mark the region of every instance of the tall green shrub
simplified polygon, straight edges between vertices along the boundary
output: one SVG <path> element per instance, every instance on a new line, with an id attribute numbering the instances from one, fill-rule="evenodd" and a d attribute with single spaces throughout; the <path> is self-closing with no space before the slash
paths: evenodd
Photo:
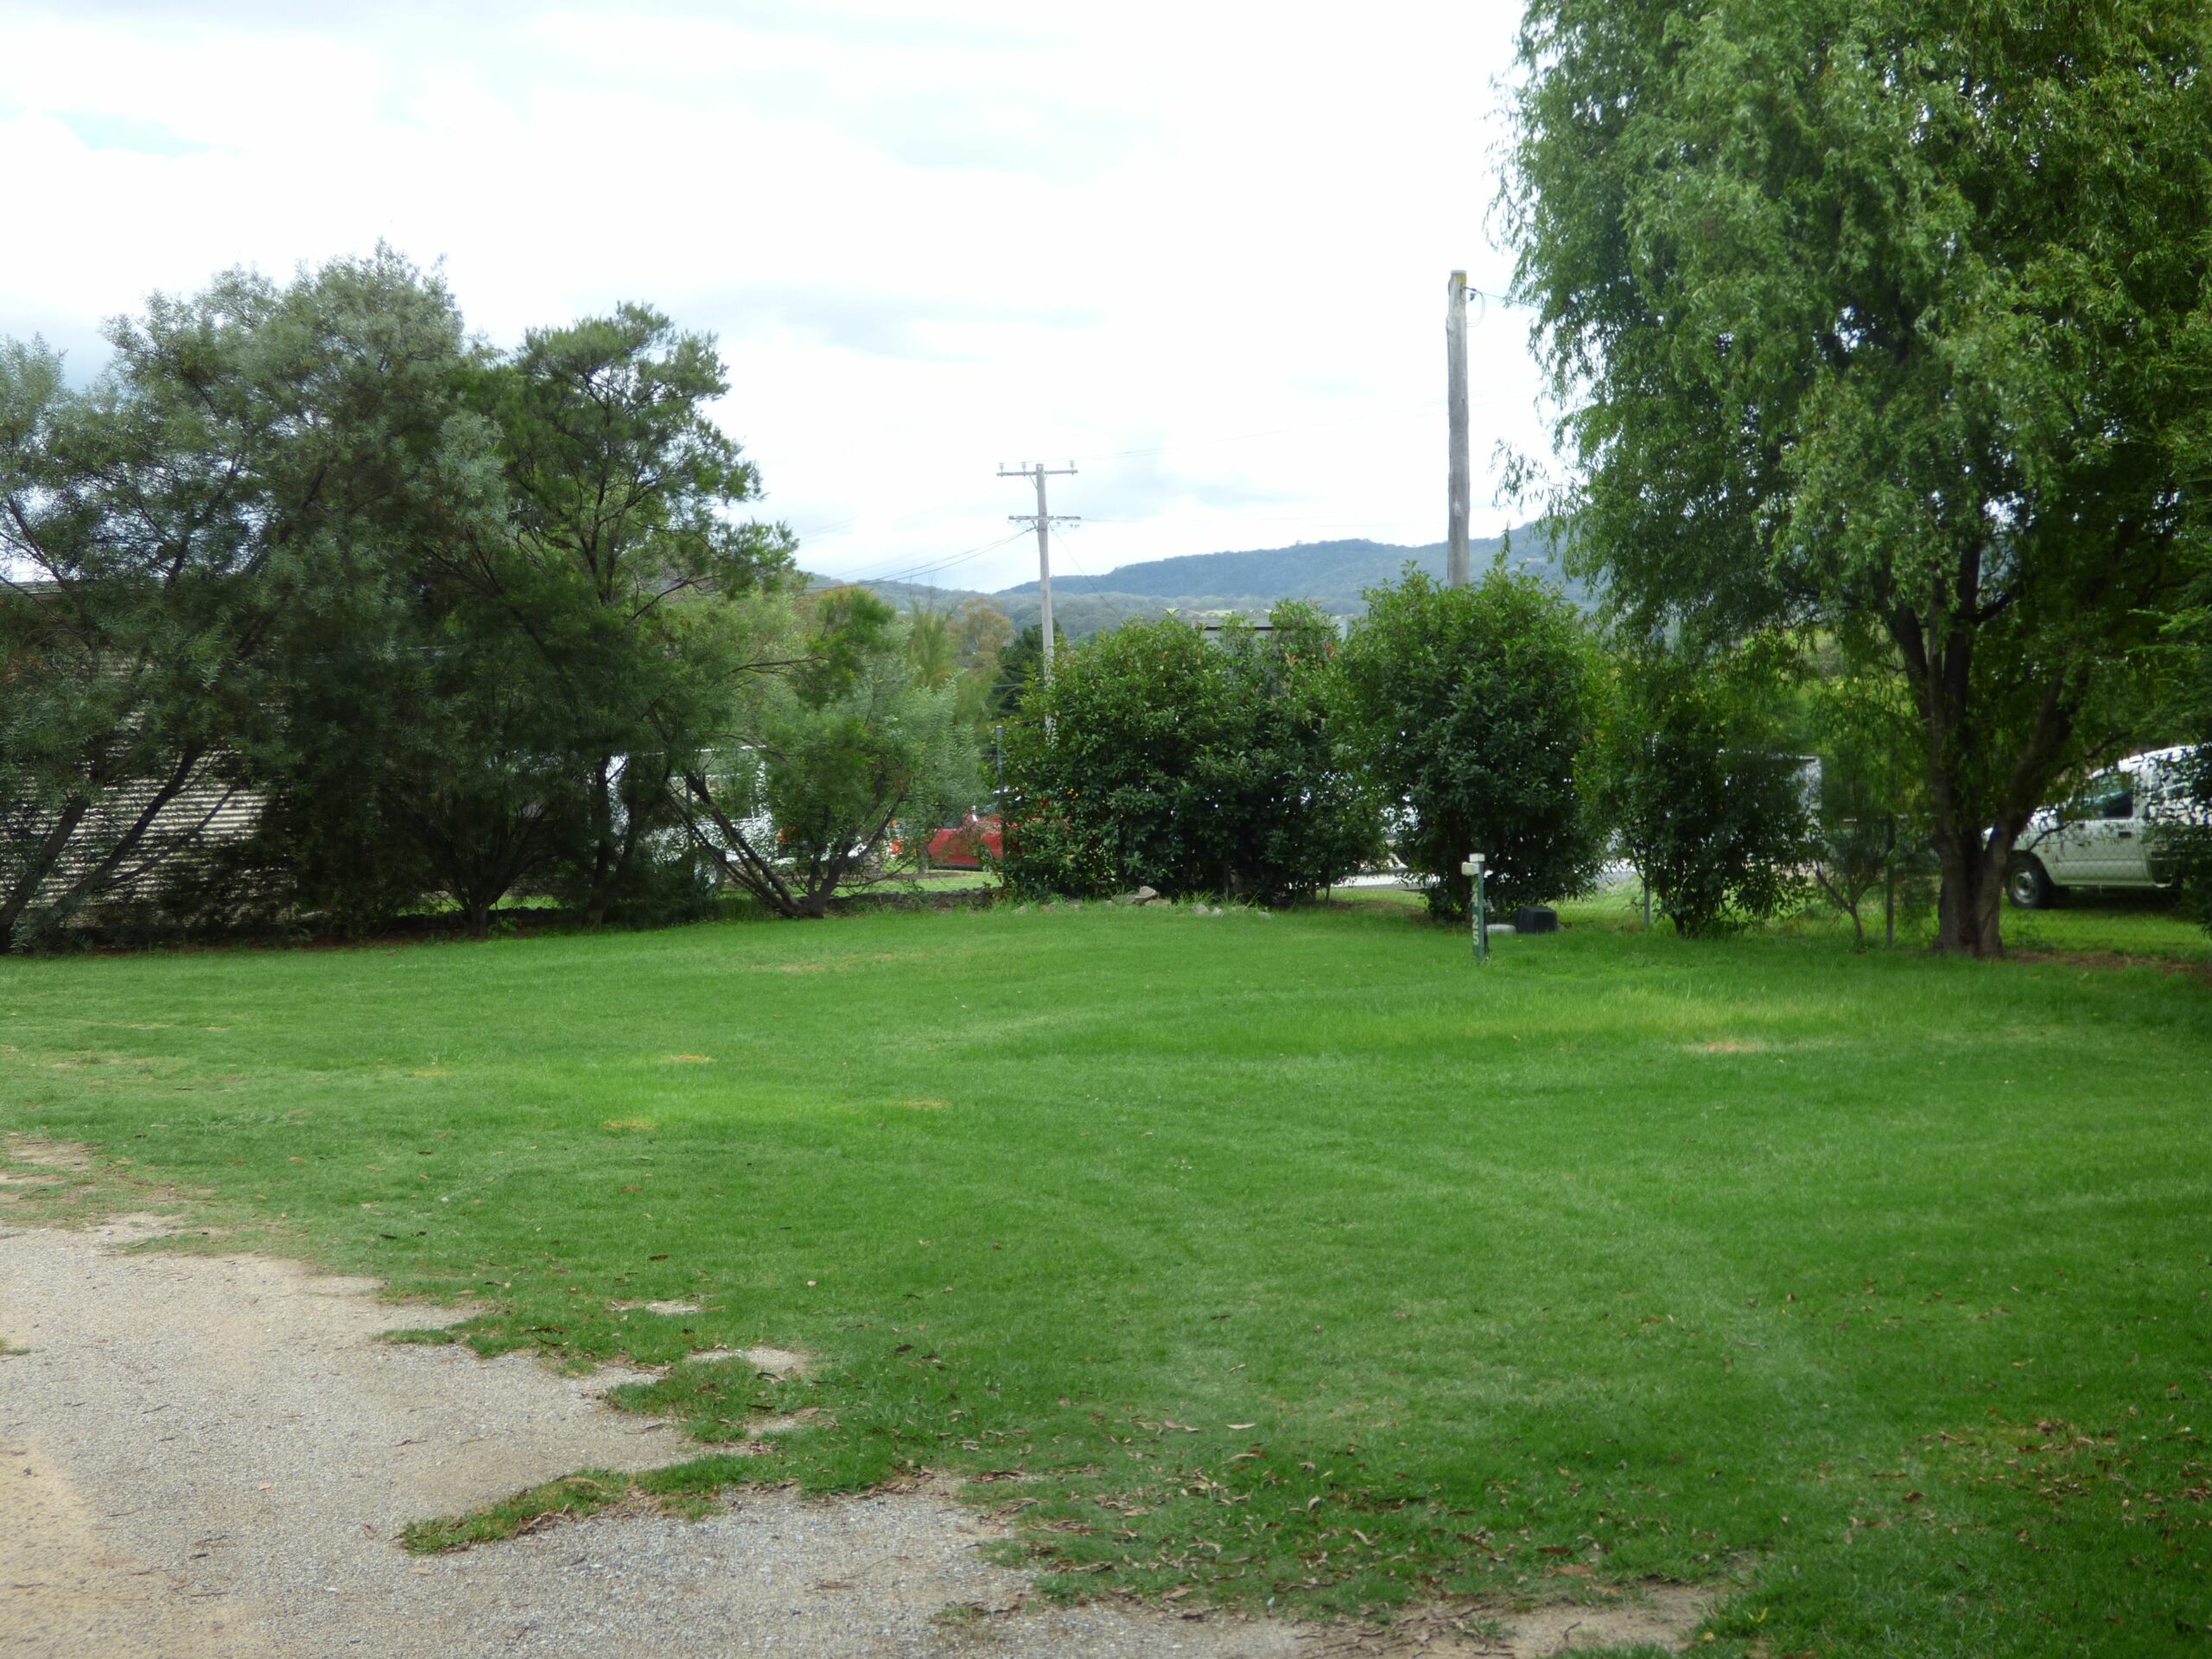
<path id="1" fill-rule="evenodd" d="M 1924 767 L 1921 762 L 1917 721 L 1899 683 L 1888 674 L 1837 671 L 1815 684 L 1811 697 L 1811 734 L 1821 764 L 1818 797 L 1811 818 L 1810 872 L 1820 895 L 1851 919 L 1856 947 L 1865 949 L 1868 925 L 1891 914 L 1916 922 L 1933 905 L 1935 866 L 1930 849 Z"/>
<path id="2" fill-rule="evenodd" d="M 1594 735 L 1598 681 L 1596 652 L 1580 614 L 1555 591 L 1535 578 L 1495 569 L 1469 588 L 1446 588 L 1410 567 L 1399 584 L 1368 593 L 1369 610 L 1345 642 L 1341 660 L 1360 760 L 1391 811 L 1395 847 L 1410 871 L 1433 878 L 1427 902 L 1439 918 L 1465 918 L 1472 886 L 1459 867 L 1471 851 L 1487 859 L 1486 899 L 1499 906 L 1567 897 L 1587 887 L 1600 864 L 1601 838 L 1578 772 Z"/>
<path id="3" fill-rule="evenodd" d="M 1017 891 L 1090 896 L 1147 884 L 1165 894 L 1236 894 L 1274 904 L 1309 895 L 1357 868 L 1376 844 L 1376 805 L 1344 749 L 1332 625 L 1311 607 L 1287 604 L 1273 613 L 1270 632 L 1231 626 L 1212 639 L 1190 624 L 1169 619 L 1128 623 L 1058 657 L 1052 686 L 1033 682 L 1007 730 L 1004 873 Z"/>

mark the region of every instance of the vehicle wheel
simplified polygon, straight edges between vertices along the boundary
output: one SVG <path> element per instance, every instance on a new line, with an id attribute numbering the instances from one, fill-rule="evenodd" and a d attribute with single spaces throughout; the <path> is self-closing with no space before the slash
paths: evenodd
<path id="1" fill-rule="evenodd" d="M 2048 908 L 2053 901 L 2055 888 L 2039 860 L 2031 856 L 2016 861 L 2008 873 L 2006 889 L 2012 902 L 2018 908 L 2031 910 Z"/>

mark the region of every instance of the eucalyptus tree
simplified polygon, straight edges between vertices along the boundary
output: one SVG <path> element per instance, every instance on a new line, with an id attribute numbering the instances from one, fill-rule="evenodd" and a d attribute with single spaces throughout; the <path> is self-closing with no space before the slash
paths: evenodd
<path id="1" fill-rule="evenodd" d="M 1531 305 L 1580 475 L 1560 504 L 1582 568 L 1601 570 L 1632 630 L 1726 641 L 1773 625 L 1816 628 L 1904 683 L 1916 712 L 1934 843 L 1942 868 L 1941 945 L 1979 955 L 2001 949 L 1999 899 L 2017 835 L 2067 767 L 2124 738 L 2108 727 L 2114 683 L 2171 603 L 2200 521 L 2191 455 L 2204 429 L 2212 263 L 2212 12 L 2163 0 L 1533 0 L 1522 27 L 1516 137 L 1503 200 L 1520 248 L 1516 293 Z"/>
<path id="2" fill-rule="evenodd" d="M 977 730 L 979 736 L 988 738 L 999 714 L 997 690 L 1001 662 L 1014 638 L 1013 624 L 1003 610 L 988 598 L 975 596 L 964 601 L 949 623 L 961 666 L 957 683 L 959 705 L 963 717 Z"/>

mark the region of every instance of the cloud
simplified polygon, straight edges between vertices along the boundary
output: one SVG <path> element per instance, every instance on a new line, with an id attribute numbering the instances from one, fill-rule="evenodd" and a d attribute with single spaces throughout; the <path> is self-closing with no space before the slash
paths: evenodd
<path id="1" fill-rule="evenodd" d="M 770 512 L 808 532 L 809 564 L 834 572 L 946 559 L 1000 539 L 1028 502 L 995 467 L 1039 453 L 1083 468 L 1054 487 L 1055 507 L 1090 517 L 1069 550 L 1083 566 L 1351 533 L 1426 543 L 1443 531 L 1441 303 L 1452 266 L 1500 289 L 1508 261 L 1484 239 L 1497 116 L 1488 87 L 1512 50 L 1510 10 L 1386 2 L 1316 28 L 1275 5 L 1128 0 L 1113 8 L 1040 8 L 1011 0 L 632 0 L 620 11 L 526 0 L 350 6 L 161 0 L 0 3 L 0 162 L 15 224 L 41 226 L 36 257 L 0 262 L 0 332 L 67 342 L 79 370 L 97 362 L 99 320 L 243 264 L 277 275 L 385 240 L 426 264 L 440 259 L 472 324 L 496 341 L 636 298 L 719 338 L 733 385 L 717 413 L 764 469 Z M 1494 309 L 1471 330 L 1478 468 L 1498 440 L 1548 453 L 1522 320 Z M 960 565 L 959 579 L 996 587 L 1033 574 L 1033 548 L 1013 542 Z"/>
<path id="2" fill-rule="evenodd" d="M 1096 327 L 1103 320 L 1098 309 L 1081 306 L 988 302 L 957 296 L 902 293 L 890 286 L 874 287 L 826 283 L 760 284 L 677 291 L 675 299 L 659 302 L 692 314 L 715 315 L 732 336 L 789 335 L 810 343 L 872 356 L 939 362 L 986 361 L 1010 330 L 1075 330 Z"/>
<path id="3" fill-rule="evenodd" d="M 1109 109 L 1077 107 L 1040 98 L 979 100 L 970 96 L 930 91 L 895 94 L 872 102 L 849 117 L 854 130 L 897 161 L 923 169 L 979 171 L 1066 179 L 1093 179 L 1162 141 L 1158 124 Z"/>
<path id="4" fill-rule="evenodd" d="M 63 111 L 57 118 L 90 149 L 123 149 L 156 156 L 178 156 L 208 149 L 209 145 L 183 137 L 162 123 L 113 111 Z"/>

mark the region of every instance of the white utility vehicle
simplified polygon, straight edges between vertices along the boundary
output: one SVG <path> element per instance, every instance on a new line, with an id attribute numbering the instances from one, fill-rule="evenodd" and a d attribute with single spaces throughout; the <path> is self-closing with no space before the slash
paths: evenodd
<path id="1" fill-rule="evenodd" d="M 2161 851 L 2162 831 L 2177 822 L 2202 822 L 2205 809 L 2188 798 L 2188 765 L 2197 753 L 2191 747 L 2172 747 L 2131 756 L 2091 778 L 2078 796 L 2063 804 L 2037 809 L 2019 838 L 2008 874 L 2007 892 L 2016 906 L 2031 909 L 2047 907 L 2060 892 L 2073 887 L 2149 890 L 2171 886 L 2175 872 Z"/>

